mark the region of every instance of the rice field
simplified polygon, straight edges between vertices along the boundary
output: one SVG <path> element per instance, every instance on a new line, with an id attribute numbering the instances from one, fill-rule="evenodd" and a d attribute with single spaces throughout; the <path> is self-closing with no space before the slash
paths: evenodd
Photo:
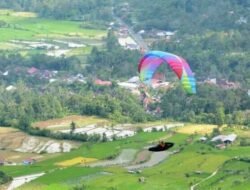
<path id="1" fill-rule="evenodd" d="M 74 42 L 83 45 L 87 47 L 80 47 L 68 48 L 67 51 L 66 56 L 78 55 L 82 55 L 89 54 L 91 51 L 93 46 L 103 46 L 103 38 L 105 38 L 107 34 L 107 31 L 102 29 L 93 29 L 85 28 L 82 22 L 63 20 L 59 20 L 40 18 L 33 12 L 16 12 L 12 10 L 0 9 L 0 19 L 1 23 L 0 32 L 0 50 L 18 50 L 22 55 L 26 55 L 29 53 L 46 53 L 45 49 L 31 47 L 27 44 L 23 44 L 22 42 L 40 42 L 41 44 L 46 41 L 56 49 L 58 49 L 54 47 L 58 47 L 56 43 L 52 43 L 53 40 L 63 40 L 67 42 Z M 50 56 L 61 56 L 62 45 L 60 45 L 60 50 L 53 50 L 57 53 L 55 53 L 51 50 L 47 52 L 49 54 L 54 53 Z M 95 28 L 99 28 L 96 25 Z"/>
<path id="2" fill-rule="evenodd" d="M 67 160 L 60 162 L 56 163 L 56 165 L 63 167 L 67 167 L 80 164 L 85 165 L 89 164 L 90 163 L 98 161 L 96 158 L 79 157 L 74 158 L 69 160 Z"/>
<path id="3" fill-rule="evenodd" d="M 9 127 L 0 127 L 0 134 L 10 133 L 12 132 L 16 132 L 19 130 Z"/>
<path id="4" fill-rule="evenodd" d="M 35 127 L 42 128 L 47 128 L 52 130 L 65 129 L 69 129 L 69 127 L 72 121 L 76 123 L 76 127 L 80 127 L 93 124 L 100 125 L 108 124 L 109 122 L 108 120 L 101 118 L 100 118 L 93 116 L 88 116 L 70 115 L 72 116 L 67 116 L 63 118 L 49 120 L 33 123 L 34 128 Z"/>
<path id="5" fill-rule="evenodd" d="M 208 144 L 195 140 L 188 142 L 187 141 L 192 133 L 193 139 L 198 139 L 205 131 L 196 131 L 203 126 L 208 131 L 212 130 L 214 126 L 208 125 L 189 125 L 182 128 L 178 128 L 177 130 L 185 129 L 183 133 L 176 132 L 171 135 L 167 132 L 140 133 L 133 137 L 117 141 L 101 143 L 85 143 L 79 148 L 68 153 L 62 154 L 58 156 L 38 163 L 32 166 L 16 166 L 13 168 L 7 167 L 3 167 L 3 171 L 14 176 L 24 174 L 29 174 L 43 171 L 47 173 L 43 176 L 25 185 L 19 189 L 28 190 L 34 188 L 42 190 L 59 189 L 73 189 L 77 184 L 82 185 L 89 190 L 97 190 L 102 189 L 106 190 L 113 189 L 125 190 L 132 189 L 144 190 L 175 189 L 190 189 L 191 186 L 201 181 L 209 176 L 218 169 L 218 174 L 198 186 L 195 190 L 206 189 L 231 189 L 244 190 L 249 185 L 248 178 L 248 163 L 236 161 L 231 163 L 227 161 L 239 156 L 250 157 L 249 146 L 238 146 L 237 142 L 224 150 L 219 150 Z M 85 158 L 87 162 L 106 160 L 115 160 L 122 150 L 130 148 L 141 150 L 152 141 L 156 141 L 159 139 L 165 139 L 176 144 L 171 150 L 176 152 L 157 165 L 148 168 L 142 169 L 140 173 L 130 173 L 122 166 L 88 167 L 83 164 Z M 145 160 L 139 158 L 140 154 L 133 160 L 139 162 Z M 137 180 L 141 177 L 144 177 L 146 181 L 142 183 Z M 187 128 L 191 129 L 190 133 L 186 133 Z M 228 132 L 226 128 L 222 128 L 223 132 Z M 106 171 L 110 175 L 103 175 Z M 239 176 L 239 180 L 235 180 L 236 176 Z M 241 129 L 237 129 L 238 134 Z M 148 156 L 143 154 L 143 157 Z"/>
<path id="6" fill-rule="evenodd" d="M 214 130 L 212 129 L 217 128 L 217 125 L 200 124 L 188 124 L 183 127 L 177 129 L 177 132 L 187 134 L 200 134 L 202 135 L 209 134 Z"/>
<path id="7" fill-rule="evenodd" d="M 38 18 L 35 13 L 29 12 L 17 12 L 10 10 L 0 10 L 0 20 L 8 24 L 4 27 L 0 28 L 0 41 L 2 42 L 12 40 L 32 40 L 44 38 L 71 38 L 73 37 L 91 39 L 102 39 L 106 35 L 106 31 L 102 30 L 85 29 L 80 27 L 81 22 L 58 20 Z"/>

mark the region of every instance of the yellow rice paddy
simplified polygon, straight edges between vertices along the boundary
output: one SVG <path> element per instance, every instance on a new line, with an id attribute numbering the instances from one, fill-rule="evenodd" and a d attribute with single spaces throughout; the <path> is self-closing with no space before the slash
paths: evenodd
<path id="1" fill-rule="evenodd" d="M 56 163 L 56 165 L 60 166 L 67 167 L 79 164 L 86 164 L 97 161 L 97 159 L 93 158 L 79 157 L 78 157 L 68 160 L 64 160 L 66 161 Z"/>
<path id="2" fill-rule="evenodd" d="M 177 129 L 177 132 L 187 134 L 201 134 L 203 135 L 208 134 L 212 132 L 214 128 L 217 128 L 217 125 L 204 125 L 206 124 L 195 125 L 195 124 L 193 125 L 189 124 L 191 125 L 187 125 L 183 127 Z"/>

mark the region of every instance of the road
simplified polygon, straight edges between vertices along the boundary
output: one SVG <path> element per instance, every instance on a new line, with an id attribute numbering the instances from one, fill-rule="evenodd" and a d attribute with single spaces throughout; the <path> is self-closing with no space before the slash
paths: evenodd
<path id="1" fill-rule="evenodd" d="M 13 178 L 13 180 L 9 186 L 7 190 L 13 190 L 23 185 L 24 184 L 29 182 L 35 179 L 44 175 L 46 173 L 39 173 L 37 174 L 29 175 L 17 177 Z"/>
<path id="2" fill-rule="evenodd" d="M 196 185 L 197 186 L 201 183 L 209 179 L 215 175 L 217 174 L 218 170 L 218 169 L 211 174 L 211 175 L 197 183 L 190 187 L 190 190 L 195 190 Z"/>
<path id="3" fill-rule="evenodd" d="M 145 51 L 149 51 L 149 48 L 142 37 L 141 36 L 141 35 L 136 33 L 131 26 L 127 25 L 120 17 L 116 16 L 114 12 L 114 8 L 112 6 L 112 13 L 113 17 L 118 24 L 127 28 L 130 36 L 134 39 L 138 46 Z"/>

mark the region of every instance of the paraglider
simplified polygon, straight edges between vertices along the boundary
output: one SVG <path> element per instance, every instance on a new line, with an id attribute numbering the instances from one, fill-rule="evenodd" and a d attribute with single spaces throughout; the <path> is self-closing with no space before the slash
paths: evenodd
<path id="1" fill-rule="evenodd" d="M 140 76 L 140 80 L 145 83 L 150 85 L 154 74 L 157 69 L 161 64 L 165 63 L 169 65 L 171 69 L 177 76 L 181 81 L 182 86 L 187 93 L 191 94 L 195 94 L 196 92 L 196 80 L 195 80 L 193 72 L 191 70 L 189 65 L 186 60 L 179 56 L 167 52 L 157 51 L 150 51 L 144 55 L 141 59 L 138 66 L 138 71 Z"/>

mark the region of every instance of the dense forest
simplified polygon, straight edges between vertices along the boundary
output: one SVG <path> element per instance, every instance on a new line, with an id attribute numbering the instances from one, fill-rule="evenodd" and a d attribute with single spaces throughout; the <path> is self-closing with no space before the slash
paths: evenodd
<path id="1" fill-rule="evenodd" d="M 45 92 L 42 93 L 36 90 L 27 88 L 24 83 L 20 82 L 17 86 L 19 90 L 12 92 L 7 91 L 1 86 L 1 91 L 0 110 L 1 114 L 0 121 L 0 125 L 5 126 L 15 126 L 23 128 L 23 127 L 30 126 L 31 121 L 45 120 L 53 118 L 61 117 L 68 114 L 95 115 L 113 120 L 115 122 L 142 122 L 147 120 L 151 117 L 146 114 L 136 98 L 126 91 L 113 87 L 103 88 L 90 83 L 85 85 L 79 84 L 74 84 L 71 86 L 65 86 L 62 84 L 55 85 L 47 88 Z M 25 125 L 21 122 L 26 121 Z"/>
<path id="2" fill-rule="evenodd" d="M 238 89 L 236 90 L 224 90 L 215 86 L 211 85 L 199 85 L 197 94 L 193 96 L 187 96 L 185 92 L 181 88 L 177 88 L 167 92 L 162 98 L 161 107 L 163 110 L 163 117 L 177 119 L 183 121 L 187 121 L 195 123 L 210 123 L 220 125 L 226 124 L 231 125 L 235 124 L 246 125 L 250 126 L 250 99 L 246 92 Z"/>
<path id="3" fill-rule="evenodd" d="M 246 42 L 250 40 L 248 33 L 229 32 L 213 33 L 211 31 L 211 35 L 203 36 L 182 37 L 181 43 L 177 43 L 174 41 L 168 42 L 168 43 L 161 41 L 154 44 L 154 49 L 160 49 L 165 51 L 174 52 L 181 55 L 187 59 L 190 64 L 192 68 L 195 68 L 195 73 L 198 80 L 203 80 L 207 78 L 211 78 L 228 79 L 229 81 L 240 82 L 245 89 L 250 88 L 250 77 L 249 73 L 250 67 L 250 44 Z"/>
<path id="4" fill-rule="evenodd" d="M 162 0 L 157 0 L 153 2 L 149 0 L 142 1 L 143 3 L 139 0 L 128 0 L 131 8 L 130 14 L 126 15 L 128 17 L 127 20 L 136 23 L 136 27 L 143 29 L 151 29 L 174 30 L 178 30 L 182 35 L 186 33 L 200 34 L 207 30 L 218 31 L 231 29 L 242 30 L 249 30 L 249 24 L 244 23 L 245 19 L 249 20 L 250 16 L 249 14 L 250 0 L 224 0 L 220 1 L 214 0 L 207 1 L 193 0 L 170 0 L 166 1 Z M 120 0 L 119 3 L 124 3 L 124 0 Z M 122 13 L 119 14 L 123 17 Z"/>
<path id="5" fill-rule="evenodd" d="M 109 32 L 106 41 L 106 49 L 104 50 L 98 50 L 97 48 L 93 48 L 93 49 L 87 60 L 88 64 L 87 68 L 86 69 L 86 74 L 93 76 L 102 77 L 100 78 L 112 80 L 113 79 L 127 79 L 133 76 L 137 75 L 137 63 L 140 57 L 140 55 L 139 51 L 124 50 L 118 43 L 118 42 L 113 32 Z"/>

